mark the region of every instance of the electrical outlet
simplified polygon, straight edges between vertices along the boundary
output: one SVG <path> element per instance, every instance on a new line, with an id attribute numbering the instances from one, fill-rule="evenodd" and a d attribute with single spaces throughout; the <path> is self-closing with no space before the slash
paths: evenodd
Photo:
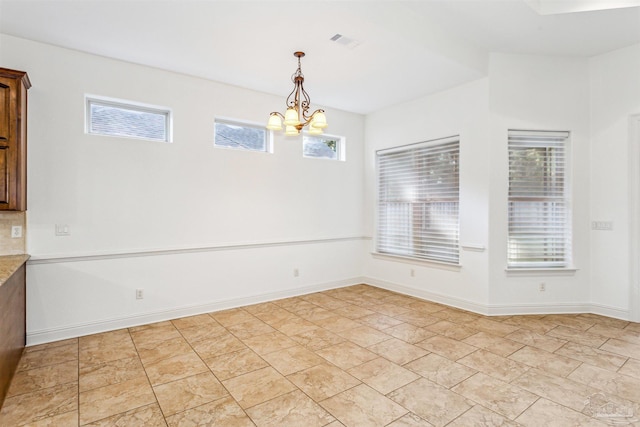
<path id="1" fill-rule="evenodd" d="M 543 282 L 539 284 L 539 291 L 541 292 L 545 292 L 546 290 L 546 284 Z"/>
<path id="2" fill-rule="evenodd" d="M 12 226 L 11 229 L 11 238 L 21 238 L 22 236 L 22 226 Z"/>
<path id="3" fill-rule="evenodd" d="M 411 277 L 415 277 L 415 271 L 414 269 L 410 269 L 410 275 Z"/>
<path id="4" fill-rule="evenodd" d="M 298 268 L 294 268 L 293 271 L 293 276 L 295 277 L 299 277 L 299 270 Z"/>
<path id="5" fill-rule="evenodd" d="M 136 289 L 136 299 L 143 299 L 144 297 L 144 289 Z"/>

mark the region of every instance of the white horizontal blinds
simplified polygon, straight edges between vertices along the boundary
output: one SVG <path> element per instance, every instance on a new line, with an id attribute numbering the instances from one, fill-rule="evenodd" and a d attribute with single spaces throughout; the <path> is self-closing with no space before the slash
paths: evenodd
<path id="1" fill-rule="evenodd" d="M 268 151 L 267 136 L 267 130 L 262 126 L 258 126 L 223 120 L 215 119 L 214 124 L 214 146 L 220 147 L 254 151 Z"/>
<path id="2" fill-rule="evenodd" d="M 569 203 L 567 192 L 568 173 L 566 153 L 566 142 L 569 136 L 568 132 L 523 131 L 510 130 L 508 137 L 509 163 L 509 192 L 508 211 L 509 221 L 508 244 L 508 266 L 513 267 L 563 267 L 568 265 L 571 254 L 571 245 Z"/>
<path id="3" fill-rule="evenodd" d="M 453 137 L 440 140 L 377 151 L 378 190 L 378 223 L 377 252 L 458 264 L 459 257 L 459 137 Z"/>
<path id="4" fill-rule="evenodd" d="M 169 110 L 158 109 L 134 104 L 129 104 L 124 101 L 121 102 L 87 98 L 88 108 L 88 132 L 94 134 L 155 140 L 165 142 L 169 142 Z"/>

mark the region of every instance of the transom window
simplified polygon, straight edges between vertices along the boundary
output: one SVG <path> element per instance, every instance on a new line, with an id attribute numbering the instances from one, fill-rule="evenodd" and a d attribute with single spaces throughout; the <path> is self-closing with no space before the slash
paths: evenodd
<path id="1" fill-rule="evenodd" d="M 171 112 L 170 108 L 149 105 L 130 101 L 94 96 L 86 96 L 86 132 L 90 134 L 142 139 L 166 142 L 171 142 Z"/>
<path id="2" fill-rule="evenodd" d="M 309 158 L 315 158 L 337 160 L 345 161 L 345 138 L 338 136 L 322 135 L 318 136 L 305 134 L 303 136 L 303 156 Z"/>
<path id="3" fill-rule="evenodd" d="M 253 151 L 270 152 L 270 133 L 263 126 L 216 118 L 214 125 L 214 147 Z"/>
<path id="4" fill-rule="evenodd" d="M 377 151 L 378 203 L 377 240 L 377 253 L 455 264 L 459 264 L 459 136 Z"/>

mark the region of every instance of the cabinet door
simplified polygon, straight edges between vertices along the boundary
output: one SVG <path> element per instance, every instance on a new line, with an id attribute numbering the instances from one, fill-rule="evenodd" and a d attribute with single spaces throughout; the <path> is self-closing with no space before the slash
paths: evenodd
<path id="1" fill-rule="evenodd" d="M 7 208 L 10 202 L 10 167 L 12 154 L 11 149 L 16 143 L 15 139 L 16 135 L 15 123 L 16 103 L 16 80 L 4 77 L 0 77 L 0 206 Z"/>
<path id="2" fill-rule="evenodd" d="M 11 119 L 10 115 L 11 107 L 11 93 L 13 89 L 12 87 L 14 80 L 0 77 L 0 144 L 6 145 L 10 138 L 10 125 Z"/>
<path id="3" fill-rule="evenodd" d="M 26 164 L 23 153 L 25 143 L 22 139 L 26 136 L 26 91 L 23 87 L 20 79 L 0 75 L 0 210 L 25 210 L 25 194 L 22 185 L 26 185 Z M 22 102 L 25 104 L 23 109 Z M 23 124 L 23 115 L 25 120 Z"/>
<path id="4" fill-rule="evenodd" d="M 8 145 L 0 145 L 0 206 L 4 205 L 8 207 L 10 203 L 10 199 L 9 176 L 10 172 L 8 168 L 9 162 L 9 157 L 10 151 Z"/>

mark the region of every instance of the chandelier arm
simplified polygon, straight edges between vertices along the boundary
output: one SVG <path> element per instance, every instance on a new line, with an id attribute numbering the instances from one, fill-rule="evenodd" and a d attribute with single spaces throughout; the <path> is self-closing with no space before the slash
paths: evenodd
<path id="1" fill-rule="evenodd" d="M 308 121 L 308 119 L 312 116 L 308 116 L 308 112 L 310 105 L 311 102 L 310 97 L 306 91 L 305 91 L 303 86 L 301 82 L 300 87 L 301 92 L 303 98 L 300 105 L 301 107 L 302 118 L 306 121 Z"/>
<path id="2" fill-rule="evenodd" d="M 302 126 L 306 126 L 311 122 L 314 117 L 315 114 L 318 113 L 324 113 L 324 110 L 322 109 L 316 109 L 311 115 L 303 117 L 304 118 L 304 122 L 302 122 Z"/>
<path id="3" fill-rule="evenodd" d="M 296 84 L 293 89 L 289 95 L 287 97 L 286 101 L 286 105 L 289 107 L 294 107 L 294 109 L 297 105 L 297 97 L 298 99 L 297 92 L 298 88 Z M 293 95 L 293 100 L 291 99 L 292 97 Z"/>

